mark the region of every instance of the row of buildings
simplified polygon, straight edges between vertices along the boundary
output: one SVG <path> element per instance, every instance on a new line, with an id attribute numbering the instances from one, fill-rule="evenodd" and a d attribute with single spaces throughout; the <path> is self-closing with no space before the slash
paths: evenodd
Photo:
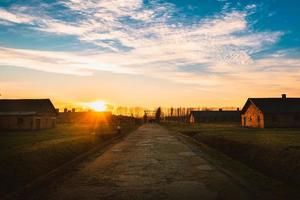
<path id="1" fill-rule="evenodd" d="M 288 98 L 284 93 L 281 98 L 249 98 L 246 102 L 244 106 L 241 111 L 238 109 L 234 111 L 225 111 L 221 109 L 218 111 L 192 111 L 189 117 L 189 122 L 192 123 L 217 122 L 234 122 L 241 123 L 241 125 L 245 127 L 267 128 L 286 127 L 284 128 L 292 127 L 300 127 L 300 98 Z"/>
<path id="2" fill-rule="evenodd" d="M 189 118 L 189 123 L 221 122 L 237 122 L 246 127 L 268 128 L 283 127 L 300 127 L 300 98 L 287 98 L 284 93 L 281 98 L 249 98 L 242 109 L 232 110 L 230 111 L 221 109 L 217 111 L 191 111 Z M 100 119 L 107 115 L 112 116 L 108 113 L 102 113 L 100 114 L 88 112 L 77 113 L 73 112 L 65 112 L 59 114 L 49 99 L 2 99 L 0 102 L 0 130 L 34 130 L 52 128 L 56 126 L 57 120 L 65 123 L 80 122 L 90 122 L 90 120 Z M 107 119 L 111 117 L 104 117 Z"/>

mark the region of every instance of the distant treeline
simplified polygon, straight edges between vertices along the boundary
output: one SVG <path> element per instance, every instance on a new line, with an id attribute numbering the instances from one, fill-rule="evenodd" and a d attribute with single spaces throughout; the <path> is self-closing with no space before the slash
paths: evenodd
<path id="1" fill-rule="evenodd" d="M 171 117 L 184 117 L 189 115 L 191 111 L 202 110 L 215 110 L 215 111 L 220 109 L 225 110 L 235 110 L 238 108 L 236 107 L 224 107 L 220 108 L 214 107 L 202 107 L 198 106 L 200 107 L 161 107 L 161 112 L 162 110 L 161 116 L 162 118 Z M 112 113 L 114 115 L 131 116 L 137 118 L 142 118 L 144 115 L 145 111 L 149 111 L 150 110 L 144 107 L 131 107 L 121 106 L 117 107 L 109 106 L 108 111 Z M 76 112 L 79 111 L 83 111 L 83 109 L 79 108 L 80 109 L 75 108 Z M 156 109 L 152 109 L 154 114 L 157 108 Z"/>

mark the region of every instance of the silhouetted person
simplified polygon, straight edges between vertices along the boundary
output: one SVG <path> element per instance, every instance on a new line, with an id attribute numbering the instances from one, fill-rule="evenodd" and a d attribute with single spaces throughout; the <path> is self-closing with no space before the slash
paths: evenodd
<path id="1" fill-rule="evenodd" d="M 148 119 L 146 111 L 143 117 L 144 121 L 144 123 L 147 123 Z"/>
<path id="2" fill-rule="evenodd" d="M 160 123 L 161 112 L 161 108 L 159 107 L 156 112 L 155 117 L 155 121 L 158 123 Z"/>
<path id="3" fill-rule="evenodd" d="M 117 127 L 117 133 L 120 134 L 121 134 L 122 130 L 121 126 L 119 124 Z"/>

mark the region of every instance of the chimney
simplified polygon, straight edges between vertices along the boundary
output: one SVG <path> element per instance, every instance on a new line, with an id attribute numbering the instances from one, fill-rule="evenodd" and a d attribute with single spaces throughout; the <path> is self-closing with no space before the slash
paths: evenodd
<path id="1" fill-rule="evenodd" d="M 222 108 L 219 108 L 219 111 L 222 111 Z"/>
<path id="2" fill-rule="evenodd" d="M 67 113 L 68 112 L 67 108 L 64 108 L 64 113 Z"/>
<path id="3" fill-rule="evenodd" d="M 75 108 L 72 108 L 72 109 L 73 114 L 76 110 Z"/>
<path id="4" fill-rule="evenodd" d="M 240 108 L 238 106 L 237 111 L 240 111 Z"/>
<path id="5" fill-rule="evenodd" d="M 286 94 L 282 94 L 282 98 L 284 99 L 287 98 Z"/>

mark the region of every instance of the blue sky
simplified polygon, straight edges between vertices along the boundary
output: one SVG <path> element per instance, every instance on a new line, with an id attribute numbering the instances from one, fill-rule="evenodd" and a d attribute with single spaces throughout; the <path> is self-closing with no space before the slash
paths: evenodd
<path id="1" fill-rule="evenodd" d="M 218 0 L 188 0 L 184 1 L 174 0 L 62 0 L 58 1 L 54 0 L 41 1 L 1 0 L 0 5 L 0 93 L 6 98 L 42 97 L 50 95 L 57 102 L 81 102 L 102 99 L 117 104 L 150 106 L 167 105 L 240 106 L 248 96 L 278 96 L 283 92 L 293 96 L 300 95 L 298 88 L 300 84 L 300 12 L 296 9 L 300 8 L 300 2 L 292 0 L 240 1 Z M 68 83 L 76 84 L 82 90 L 73 93 Z M 92 89 L 97 92 L 88 95 L 83 91 Z M 152 95 L 155 90 L 160 98 Z M 34 79 L 37 75 L 43 79 Z M 66 84 L 62 85 L 62 77 Z M 114 82 L 122 82 L 121 86 Z M 135 100 L 139 97 L 140 101 Z"/>

